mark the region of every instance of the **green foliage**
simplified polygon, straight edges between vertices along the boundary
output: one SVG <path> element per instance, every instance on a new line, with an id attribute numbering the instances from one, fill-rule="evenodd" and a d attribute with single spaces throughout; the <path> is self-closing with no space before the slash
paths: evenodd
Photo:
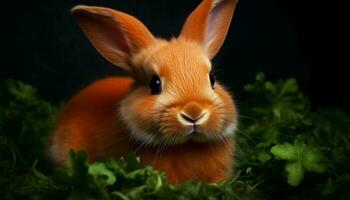
<path id="1" fill-rule="evenodd" d="M 56 114 L 56 108 L 47 102 L 39 98 L 36 94 L 36 89 L 30 86 L 14 80 L 8 80 L 1 83 L 0 88 L 0 147 L 0 154 L 2 158 L 6 158 L 15 162 L 20 159 L 22 163 L 33 163 L 38 156 L 43 158 L 44 152 L 44 146 L 46 142 L 47 134 L 51 128 Z M 4 148 L 10 148 L 11 150 L 7 152 Z"/>
<path id="2" fill-rule="evenodd" d="M 304 171 L 313 171 L 321 173 L 325 171 L 326 166 L 324 162 L 321 162 L 324 160 L 323 156 L 320 151 L 316 148 L 309 145 L 306 145 L 302 136 L 298 136 L 293 145 L 286 143 L 282 144 L 278 144 L 271 148 L 271 152 L 275 157 L 276 159 L 280 159 L 287 160 L 287 165 L 286 163 L 285 169 L 287 173 L 288 183 L 293 186 L 298 186 L 302 180 L 304 176 Z"/>
<path id="3" fill-rule="evenodd" d="M 212 200 L 225 199 L 350 199 L 348 188 L 350 184 L 350 164 L 348 157 L 350 153 L 350 116 L 341 110 L 331 109 L 311 110 L 309 101 L 299 90 L 295 79 L 280 80 L 276 82 L 267 81 L 263 74 L 259 73 L 254 83 L 245 86 L 245 90 L 254 103 L 244 108 L 240 108 L 240 125 L 236 135 L 237 150 L 236 157 L 235 176 L 230 180 L 216 184 L 205 184 L 197 182 L 187 182 L 178 186 L 173 186 L 168 183 L 163 172 L 159 172 L 148 166 L 140 166 L 138 158 L 134 155 L 130 155 L 124 158 L 116 159 L 99 158 L 95 163 L 88 163 L 86 152 L 70 152 L 66 162 L 66 166 L 53 169 L 46 163 L 45 150 L 48 134 L 57 113 L 57 107 L 39 98 L 34 88 L 30 86 L 14 80 L 7 80 L 0 85 L 0 196 L 4 199 L 118 199 L 126 200 L 137 199 L 204 199 Z"/>
<path id="4" fill-rule="evenodd" d="M 346 157 L 350 152 L 350 118 L 348 114 L 336 109 L 325 109 L 312 111 L 308 100 L 299 90 L 295 79 L 280 80 L 275 83 L 265 80 L 264 74 L 259 73 L 256 78 L 256 83 L 245 85 L 245 91 L 250 94 L 251 98 L 256 100 L 253 105 L 241 110 L 242 115 L 240 128 L 236 136 L 238 148 L 238 163 L 236 168 L 243 172 L 242 180 L 262 183 L 256 188 L 266 195 L 278 199 L 349 199 L 350 193 L 343 188 L 349 184 L 350 163 Z"/>

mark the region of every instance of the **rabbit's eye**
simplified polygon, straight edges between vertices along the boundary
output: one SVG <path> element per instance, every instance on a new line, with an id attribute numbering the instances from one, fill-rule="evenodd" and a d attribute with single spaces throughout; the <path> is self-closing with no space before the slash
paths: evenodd
<path id="1" fill-rule="evenodd" d="M 215 84 L 215 76 L 211 73 L 210 72 L 209 77 L 212 88 L 214 88 Z"/>
<path id="2" fill-rule="evenodd" d="M 161 92 L 161 81 L 159 77 L 160 76 L 154 75 L 153 76 L 150 83 L 151 94 L 153 95 L 158 94 Z"/>

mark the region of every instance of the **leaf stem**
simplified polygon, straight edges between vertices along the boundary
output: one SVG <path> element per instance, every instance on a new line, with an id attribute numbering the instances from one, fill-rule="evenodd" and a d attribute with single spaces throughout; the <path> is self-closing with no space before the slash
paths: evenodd
<path id="1" fill-rule="evenodd" d="M 93 177 L 93 180 L 97 187 L 103 198 L 103 199 L 107 200 L 111 200 L 111 199 L 107 192 L 102 186 L 97 179 L 97 177 Z"/>

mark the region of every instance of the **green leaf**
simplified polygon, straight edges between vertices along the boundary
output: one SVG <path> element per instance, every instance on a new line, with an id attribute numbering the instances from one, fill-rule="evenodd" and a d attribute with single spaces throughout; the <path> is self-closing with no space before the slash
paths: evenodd
<path id="1" fill-rule="evenodd" d="M 83 151 L 75 152 L 72 150 L 70 150 L 67 157 L 66 161 L 66 165 L 68 174 L 73 176 L 77 175 L 84 176 L 84 174 L 83 172 L 87 171 L 87 153 Z"/>
<path id="2" fill-rule="evenodd" d="M 93 176 L 94 179 L 98 180 L 101 185 L 104 186 L 112 185 L 116 182 L 116 178 L 112 171 L 107 168 L 105 164 L 106 163 L 104 163 L 97 162 L 91 165 L 90 164 L 88 171 L 89 175 Z"/>
<path id="3" fill-rule="evenodd" d="M 263 163 L 265 163 L 270 160 L 271 156 L 270 154 L 264 152 L 260 152 L 257 157 L 258 157 L 259 160 Z"/>
<path id="4" fill-rule="evenodd" d="M 287 173 L 287 182 L 292 186 L 298 186 L 303 179 L 304 171 L 300 162 L 289 162 L 291 163 L 287 163 L 287 166 L 286 164 L 285 169 Z"/>
<path id="5" fill-rule="evenodd" d="M 131 171 L 140 168 L 139 162 L 139 158 L 135 155 L 137 154 L 131 154 L 129 155 L 125 158 L 127 163 L 127 169 Z"/>
<path id="6" fill-rule="evenodd" d="M 320 151 L 317 148 L 309 146 L 306 146 L 304 149 L 302 162 L 303 166 L 307 171 L 312 171 L 321 173 L 326 171 L 326 166 L 324 162 L 324 158 Z"/>
<path id="7" fill-rule="evenodd" d="M 266 84 L 264 85 L 266 90 L 271 92 L 272 94 L 276 94 L 276 87 L 272 82 L 268 81 L 264 83 Z"/>
<path id="8" fill-rule="evenodd" d="M 285 144 L 281 144 L 275 145 L 275 146 L 271 148 L 271 153 L 277 158 L 275 159 L 292 160 L 296 160 L 297 158 L 297 153 L 295 147 L 288 143 L 283 143 Z"/>
<path id="9" fill-rule="evenodd" d="M 333 182 L 331 178 L 328 178 L 326 183 L 324 187 L 321 192 L 324 197 L 329 195 L 333 193 L 336 189 Z"/>
<path id="10" fill-rule="evenodd" d="M 281 88 L 280 96 L 284 95 L 288 93 L 293 93 L 291 94 L 298 92 L 298 85 L 296 80 L 294 79 L 287 79 L 283 85 L 282 90 Z"/>
<path id="11" fill-rule="evenodd" d="M 258 72 L 256 76 L 256 81 L 262 82 L 265 81 L 266 77 L 264 73 L 262 72 Z"/>
<path id="12" fill-rule="evenodd" d="M 64 171 L 59 173 L 63 174 L 62 176 L 66 175 L 66 181 L 75 186 L 78 188 L 82 189 L 82 190 L 88 187 L 87 184 L 88 166 L 87 157 L 87 153 L 83 151 L 75 152 L 71 150 L 70 151 L 66 160 L 66 163 Z"/>

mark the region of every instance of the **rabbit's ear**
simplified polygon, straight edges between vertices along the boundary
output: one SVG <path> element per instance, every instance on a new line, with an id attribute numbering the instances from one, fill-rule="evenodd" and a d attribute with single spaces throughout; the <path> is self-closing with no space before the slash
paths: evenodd
<path id="1" fill-rule="evenodd" d="M 105 58 L 113 64 L 123 68 L 128 71 L 130 71 L 130 60 L 133 55 L 141 50 L 152 44 L 155 40 L 152 34 L 148 30 L 140 21 L 133 17 L 124 13 L 111 9 L 102 7 L 86 6 L 80 6 L 73 7 L 72 13 L 78 23 L 93 45 L 103 56 Z"/>
<path id="2" fill-rule="evenodd" d="M 229 28 L 233 13 L 237 3 L 237 0 L 203 0 L 201 4 L 190 14 L 185 23 L 182 30 L 180 37 L 195 41 L 200 43 L 203 47 L 209 58 L 213 58 L 217 53 L 223 43 Z"/>

